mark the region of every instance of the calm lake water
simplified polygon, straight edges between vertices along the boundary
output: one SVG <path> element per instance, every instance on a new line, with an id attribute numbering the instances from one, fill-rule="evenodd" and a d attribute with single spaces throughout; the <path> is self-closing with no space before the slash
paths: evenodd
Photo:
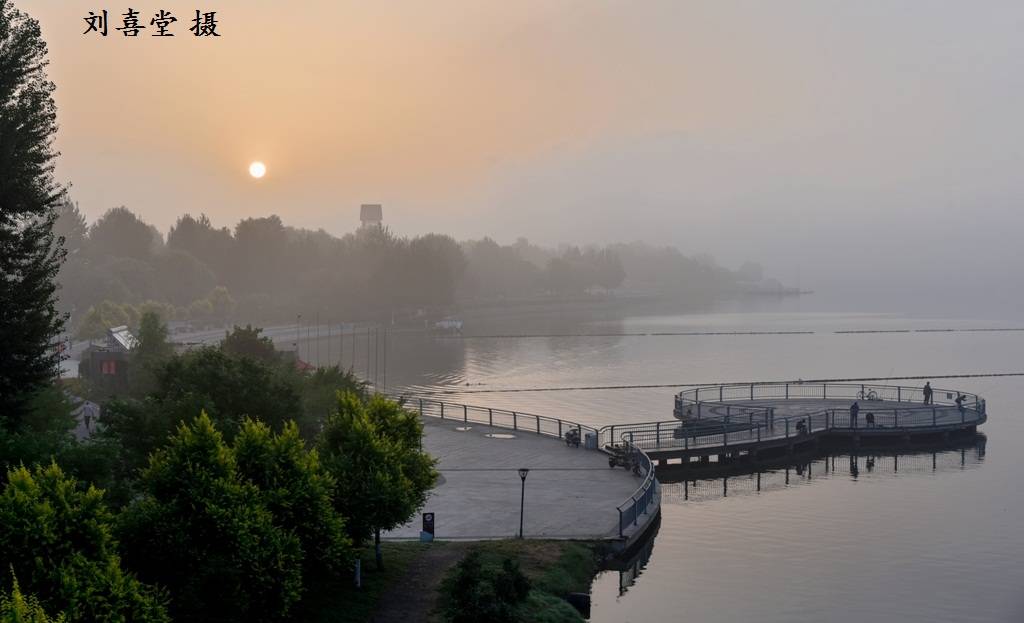
<path id="1" fill-rule="evenodd" d="M 1024 425 L 1017 406 L 1024 397 L 1024 377 L 935 380 L 933 386 L 974 392 L 988 399 L 989 421 L 982 429 L 988 439 L 983 451 L 973 448 L 895 457 L 859 458 L 856 476 L 851 472 L 849 455 L 816 460 L 808 470 L 762 474 L 760 493 L 752 476 L 663 485 L 663 519 L 650 556 L 637 577 L 604 571 L 594 582 L 592 621 L 775 621 L 782 622 L 857 621 L 1024 621 Z M 894 314 L 838 312 L 807 297 L 797 300 L 733 303 L 706 310 L 665 303 L 618 305 L 563 309 L 516 309 L 476 316 L 467 313 L 464 338 L 433 338 L 415 333 L 391 333 L 387 350 L 387 389 L 446 393 L 443 399 L 555 416 L 596 425 L 671 418 L 673 387 L 602 390 L 504 391 L 610 385 L 638 385 L 1024 371 L 1024 332 L 936 332 L 836 334 L 845 330 L 1022 328 L 1024 320 L 971 317 L 963 313 Z M 366 373 L 365 344 L 357 344 L 356 356 L 342 355 L 361 375 Z M 675 333 L 814 332 L 800 335 L 664 335 Z"/>

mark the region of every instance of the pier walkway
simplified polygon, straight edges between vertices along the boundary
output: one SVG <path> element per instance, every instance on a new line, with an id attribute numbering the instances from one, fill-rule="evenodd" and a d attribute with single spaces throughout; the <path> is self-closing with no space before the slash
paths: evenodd
<path id="1" fill-rule="evenodd" d="M 922 388 L 854 384 L 790 383 L 710 386 L 684 391 L 675 397 L 674 420 L 610 426 L 600 430 L 601 443 L 607 445 L 626 440 L 643 450 L 657 465 L 672 459 L 702 461 L 713 455 L 734 458 L 748 456 L 754 459 L 762 451 L 792 452 L 826 440 L 845 442 L 856 448 L 862 441 L 907 441 L 915 437 L 946 437 L 963 432 L 972 432 L 987 419 L 985 401 L 977 395 L 935 388 L 931 403 L 925 403 Z M 855 402 L 860 409 L 854 414 L 850 408 Z"/>

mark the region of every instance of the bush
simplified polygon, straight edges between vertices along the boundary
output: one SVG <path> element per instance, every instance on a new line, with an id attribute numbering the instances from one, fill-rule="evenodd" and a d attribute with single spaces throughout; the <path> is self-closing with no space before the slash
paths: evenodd
<path id="1" fill-rule="evenodd" d="M 479 621 L 486 621 L 498 623 L 511 623 L 518 620 L 516 614 L 517 606 L 525 601 L 530 591 L 530 582 L 522 573 L 518 564 L 506 558 L 497 572 L 483 565 L 479 551 L 471 551 L 457 566 L 451 589 L 452 598 L 447 611 L 447 619 L 453 623 L 471 623 Z"/>
<path id="2" fill-rule="evenodd" d="M 275 524 L 275 518 L 263 503 L 263 493 L 251 482 L 240 477 L 233 452 L 205 412 L 190 425 L 182 425 L 166 447 L 153 454 L 140 482 L 145 495 L 122 512 L 120 526 L 127 565 L 144 579 L 169 587 L 172 596 L 171 611 L 176 619 L 192 621 L 271 621 L 285 618 L 299 598 L 302 586 L 302 549 L 297 536 Z"/>
<path id="3" fill-rule="evenodd" d="M 15 576 L 10 594 L 0 590 L 0 623 L 63 623 L 67 618 L 62 614 L 54 618 L 48 616 L 36 597 L 32 595 L 24 596 L 21 592 Z"/>
<path id="4" fill-rule="evenodd" d="M 51 611 L 64 611 L 69 621 L 117 621 L 168 622 L 163 595 L 122 571 L 117 553 L 117 544 L 112 535 L 112 517 L 103 503 L 103 492 L 91 486 L 86 490 L 80 489 L 76 480 L 66 476 L 55 463 L 29 471 L 23 467 L 7 472 L 7 485 L 0 496 L 0 560 L 9 561 L 13 573 L 24 582 L 26 590 L 37 597 L 42 605 Z"/>
<path id="5" fill-rule="evenodd" d="M 265 424 L 247 420 L 235 440 L 233 449 L 240 475 L 258 487 L 263 502 L 273 515 L 277 525 L 294 533 L 300 540 L 304 555 L 305 577 L 327 573 L 337 573 L 348 568 L 351 556 L 351 543 L 346 534 L 344 520 L 333 508 L 331 495 L 334 485 L 333 478 L 322 469 L 316 450 L 307 451 L 294 422 L 288 423 L 280 434 L 274 435 Z"/>

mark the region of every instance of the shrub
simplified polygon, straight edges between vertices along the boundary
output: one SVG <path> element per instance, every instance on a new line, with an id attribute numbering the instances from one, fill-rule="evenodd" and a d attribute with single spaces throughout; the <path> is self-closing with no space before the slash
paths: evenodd
<path id="1" fill-rule="evenodd" d="M 167 622 L 163 595 L 122 571 L 117 553 L 117 544 L 112 535 L 112 517 L 103 503 L 103 492 L 91 486 L 83 491 L 75 479 L 66 476 L 55 463 L 29 471 L 23 467 L 7 472 L 7 485 L 0 496 L 0 560 L 9 561 L 13 573 L 24 582 L 26 591 L 36 596 L 48 610 L 65 612 L 69 621 L 116 621 Z"/>
<path id="2" fill-rule="evenodd" d="M 239 476 L 234 455 L 205 412 L 190 425 L 182 425 L 166 447 L 155 452 L 140 480 L 145 496 L 128 507 L 121 515 L 120 530 L 124 544 L 126 564 L 143 578 L 168 587 L 172 594 L 171 611 L 175 619 L 193 621 L 271 621 L 286 618 L 301 593 L 302 550 L 298 537 L 279 526 L 263 502 L 260 490 L 251 482 Z"/>

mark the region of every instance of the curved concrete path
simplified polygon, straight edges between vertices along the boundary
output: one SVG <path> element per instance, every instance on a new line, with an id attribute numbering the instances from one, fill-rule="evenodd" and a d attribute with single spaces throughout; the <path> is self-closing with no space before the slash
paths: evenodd
<path id="1" fill-rule="evenodd" d="M 528 538 L 561 538 L 604 539 L 618 536 L 618 505 L 629 498 L 641 484 L 641 479 L 622 468 L 609 469 L 607 455 L 597 451 L 569 448 L 557 438 L 478 424 L 424 417 L 424 449 L 439 460 L 440 482 L 430 494 L 422 512 L 435 512 L 435 539 L 469 539 L 508 538 L 518 536 L 521 484 L 517 469 L 523 467 L 531 469 L 525 484 L 524 536 Z M 413 522 L 386 534 L 384 538 L 418 538 L 422 521 L 418 516 Z M 513 438 L 486 437 L 491 433 Z"/>

